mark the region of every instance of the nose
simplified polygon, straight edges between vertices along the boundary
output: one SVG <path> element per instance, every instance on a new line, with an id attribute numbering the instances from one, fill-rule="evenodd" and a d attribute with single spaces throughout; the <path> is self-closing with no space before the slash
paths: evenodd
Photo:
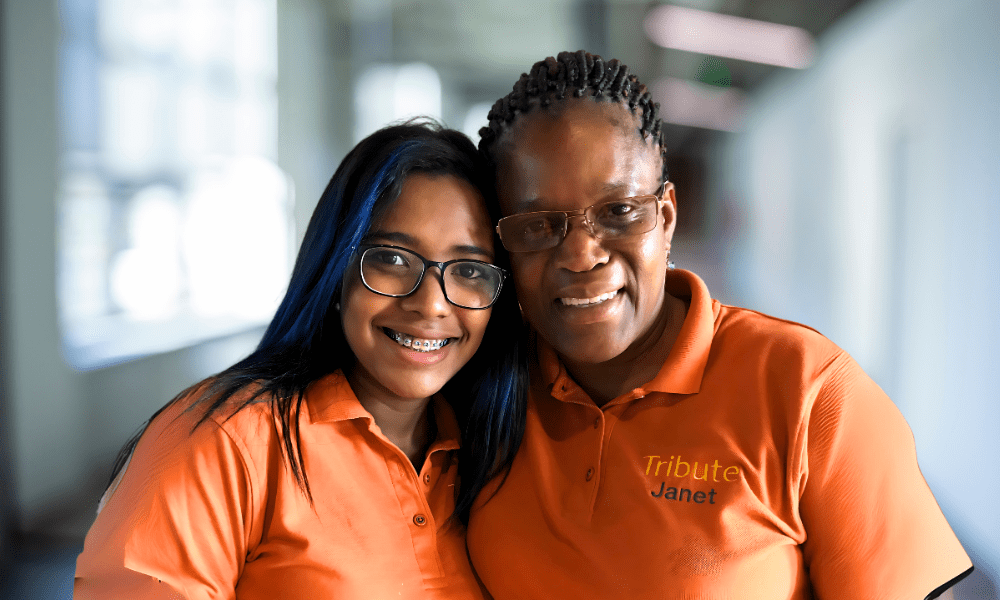
<path id="1" fill-rule="evenodd" d="M 447 300 L 444 294 L 443 283 L 441 279 L 442 274 L 437 267 L 428 267 L 417 289 L 411 294 L 400 299 L 403 310 L 416 312 L 426 319 L 442 318 L 452 313 L 452 306 Z"/>
<path id="2" fill-rule="evenodd" d="M 575 272 L 585 272 L 608 262 L 609 256 L 600 239 L 596 237 L 592 224 L 584 213 L 570 216 L 567 223 L 567 232 L 565 237 L 557 248 L 556 266 Z M 582 219 L 582 223 L 577 224 L 572 221 L 578 218 Z"/>
<path id="3" fill-rule="evenodd" d="M 581 211 L 577 214 L 567 213 L 567 235 L 572 228 L 571 224 L 574 219 L 582 219 L 581 224 L 591 236 L 596 237 L 594 230 L 592 221 L 589 218 L 586 213 Z"/>

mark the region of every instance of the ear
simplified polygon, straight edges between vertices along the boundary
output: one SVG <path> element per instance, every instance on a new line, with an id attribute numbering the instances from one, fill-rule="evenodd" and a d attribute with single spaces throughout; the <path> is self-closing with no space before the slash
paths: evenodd
<path id="1" fill-rule="evenodd" d="M 667 181 L 664 185 L 664 190 L 662 198 L 664 201 L 661 206 L 661 214 L 663 218 L 663 223 L 662 227 L 667 247 L 670 247 L 675 229 L 677 216 L 677 206 L 675 188 L 673 182 Z"/>

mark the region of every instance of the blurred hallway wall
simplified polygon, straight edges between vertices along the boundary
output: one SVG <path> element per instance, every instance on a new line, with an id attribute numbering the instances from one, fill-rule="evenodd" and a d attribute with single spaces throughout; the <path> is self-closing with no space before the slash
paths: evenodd
<path id="1" fill-rule="evenodd" d="M 3 516 L 14 530 L 73 536 L 81 535 L 89 524 L 117 449 L 154 411 L 187 386 L 226 367 L 251 352 L 262 332 L 260 328 L 168 353 L 150 356 L 93 371 L 75 372 L 63 361 L 56 302 L 56 202 L 59 167 L 59 139 L 57 103 L 59 16 L 56 0 L 10 0 L 2 3 L 3 109 L 2 120 L 2 229 L 0 255 L 4 277 L 0 294 L 0 366 L 3 370 L 0 414 L 5 452 L 1 454 L 4 491 L 12 498 Z M 296 182 L 295 220 L 299 239 L 319 196 L 350 139 L 349 121 L 338 118 L 338 110 L 351 101 L 350 86 L 338 85 L 338 78 L 349 72 L 346 58 L 334 43 L 330 14 L 337 5 L 317 0 L 283 0 L 279 10 L 279 164 Z"/>
<path id="2" fill-rule="evenodd" d="M 12 1 L 3 3 L 4 113 L 3 117 L 4 209 L 4 259 L 6 276 L 3 298 L 5 384 L 15 498 L 16 519 L 33 519 L 30 507 L 64 495 L 70 490 L 82 486 L 87 468 L 83 425 L 86 416 L 74 388 L 78 382 L 59 356 L 59 333 L 56 318 L 55 272 L 55 188 L 57 179 L 56 62 L 57 18 L 53 2 Z"/>
<path id="3" fill-rule="evenodd" d="M 754 96 L 746 118 L 747 129 L 724 146 L 718 158 L 739 225 L 725 269 L 737 303 L 812 325 L 851 353 L 895 401 L 913 430 L 922 471 L 949 520 L 981 570 L 995 582 L 1000 571 L 1000 476 L 997 434 L 1000 429 L 1000 395 L 996 383 L 1000 350 L 1000 316 L 995 305 L 1000 294 L 1000 153 L 1000 4 L 994 0 L 961 0 L 945 4 L 928 0 L 877 1 L 863 5 L 840 21 L 821 40 L 816 64 L 806 71 L 783 74 Z"/>

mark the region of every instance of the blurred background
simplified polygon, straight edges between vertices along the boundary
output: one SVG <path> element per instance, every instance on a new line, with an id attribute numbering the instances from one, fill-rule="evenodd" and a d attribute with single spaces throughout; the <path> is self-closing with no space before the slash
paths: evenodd
<path id="1" fill-rule="evenodd" d="M 672 256 L 679 267 L 699 272 L 718 299 L 811 325 L 845 348 L 894 399 L 914 432 L 922 472 L 978 569 L 955 590 L 957 598 L 996 598 L 1000 564 L 1000 367 L 1000 313 L 993 307 L 1000 294 L 1000 7 L 997 0 L 688 0 L 672 4 L 627 0 L 514 0 L 476 3 L 457 0 L 5 0 L 2 5 L 2 155 L 0 220 L 0 545 L 3 557 L 0 597 L 70 598 L 74 562 L 119 448 L 149 415 L 184 387 L 235 362 L 253 348 L 280 296 L 311 211 L 338 162 L 356 141 L 386 122 L 417 114 L 434 116 L 476 138 L 489 107 L 537 59 L 578 48 L 623 60 L 650 86 L 667 122 L 671 174 L 678 190 L 680 222 Z"/>

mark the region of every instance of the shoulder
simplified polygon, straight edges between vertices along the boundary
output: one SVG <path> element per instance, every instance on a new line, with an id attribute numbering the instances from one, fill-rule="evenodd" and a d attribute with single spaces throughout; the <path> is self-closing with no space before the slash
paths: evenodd
<path id="1" fill-rule="evenodd" d="M 743 308 L 723 306 L 719 314 L 713 350 L 721 356 L 716 365 L 716 376 L 741 381 L 744 388 L 758 390 L 771 410 L 788 418 L 788 423 L 798 430 L 799 442 L 804 444 L 807 433 L 813 449 L 830 444 L 846 431 L 856 431 L 860 435 L 883 439 L 889 434 L 879 429 L 896 428 L 900 445 L 912 444 L 912 437 L 895 405 L 852 357 L 830 340 L 810 327 Z"/>
<path id="2" fill-rule="evenodd" d="M 808 378 L 817 378 L 848 363 L 853 363 L 847 353 L 812 327 L 792 321 L 775 317 L 755 310 L 720 304 L 713 342 L 713 352 L 769 371 L 774 369 L 786 374 L 795 374 Z"/>
<path id="3" fill-rule="evenodd" d="M 120 561 L 137 553 L 162 551 L 161 544 L 177 531 L 174 524 L 195 519 L 207 530 L 217 530 L 218 523 L 248 519 L 256 514 L 267 478 L 268 456 L 274 450 L 261 446 L 269 437 L 265 411 L 255 405 L 233 412 L 234 405 L 227 403 L 208 416 L 204 405 L 208 384 L 202 383 L 187 391 L 170 403 L 153 418 L 141 436 L 125 466 L 102 498 L 97 519 L 88 534 L 84 554 L 99 562 L 109 558 Z M 231 401 L 249 397 L 241 390 Z M 195 535 L 197 527 L 187 533 Z"/>
<path id="4" fill-rule="evenodd" d="M 161 431 L 169 436 L 178 435 L 186 431 L 188 439 L 199 440 L 223 435 L 231 438 L 239 445 L 252 441 L 259 443 L 273 436 L 275 419 L 269 396 L 262 395 L 259 386 L 255 384 L 244 386 L 220 403 L 218 391 L 212 389 L 212 381 L 200 383 L 183 394 L 151 422 L 147 433 Z"/>
<path id="5" fill-rule="evenodd" d="M 795 345 L 813 347 L 837 347 L 818 331 L 807 325 L 793 321 L 776 317 L 759 311 L 730 305 L 720 304 L 719 312 L 716 322 L 716 335 L 723 334 L 760 340 L 762 337 L 781 341 L 785 345 Z"/>
<path id="6" fill-rule="evenodd" d="M 811 327 L 751 310 L 722 305 L 716 320 L 716 328 L 702 389 L 728 394 L 743 409 L 767 414 L 801 444 L 810 422 L 833 425 L 845 411 L 860 404 L 867 410 L 879 406 L 891 411 L 891 404 L 875 383 L 843 349 Z"/>
<path id="7" fill-rule="evenodd" d="M 254 398 L 256 390 L 248 387 L 239 390 L 214 410 L 210 410 L 213 400 L 210 382 L 202 382 L 176 398 L 152 419 L 139 439 L 127 464 L 119 476 L 119 480 L 147 481 L 150 489 L 175 484 L 179 485 L 200 473 L 224 469 L 253 487 L 265 476 L 276 439 L 276 430 L 269 402 Z M 106 496 L 114 494 L 119 481 L 115 481 Z"/>
<path id="8" fill-rule="evenodd" d="M 240 561 L 259 541 L 263 531 L 266 498 L 280 471 L 280 450 L 275 442 L 268 403 L 245 403 L 254 393 L 243 388 L 208 414 L 212 396 L 210 384 L 202 383 L 172 401 L 150 421 L 126 465 L 106 493 L 77 565 L 77 577 L 92 580 L 94 585 L 116 581 L 129 572 L 142 573 L 167 583 L 176 590 L 194 589 L 209 580 L 215 589 L 226 589 L 240 570 Z M 198 568 L 193 567 L 188 557 L 198 554 Z"/>

